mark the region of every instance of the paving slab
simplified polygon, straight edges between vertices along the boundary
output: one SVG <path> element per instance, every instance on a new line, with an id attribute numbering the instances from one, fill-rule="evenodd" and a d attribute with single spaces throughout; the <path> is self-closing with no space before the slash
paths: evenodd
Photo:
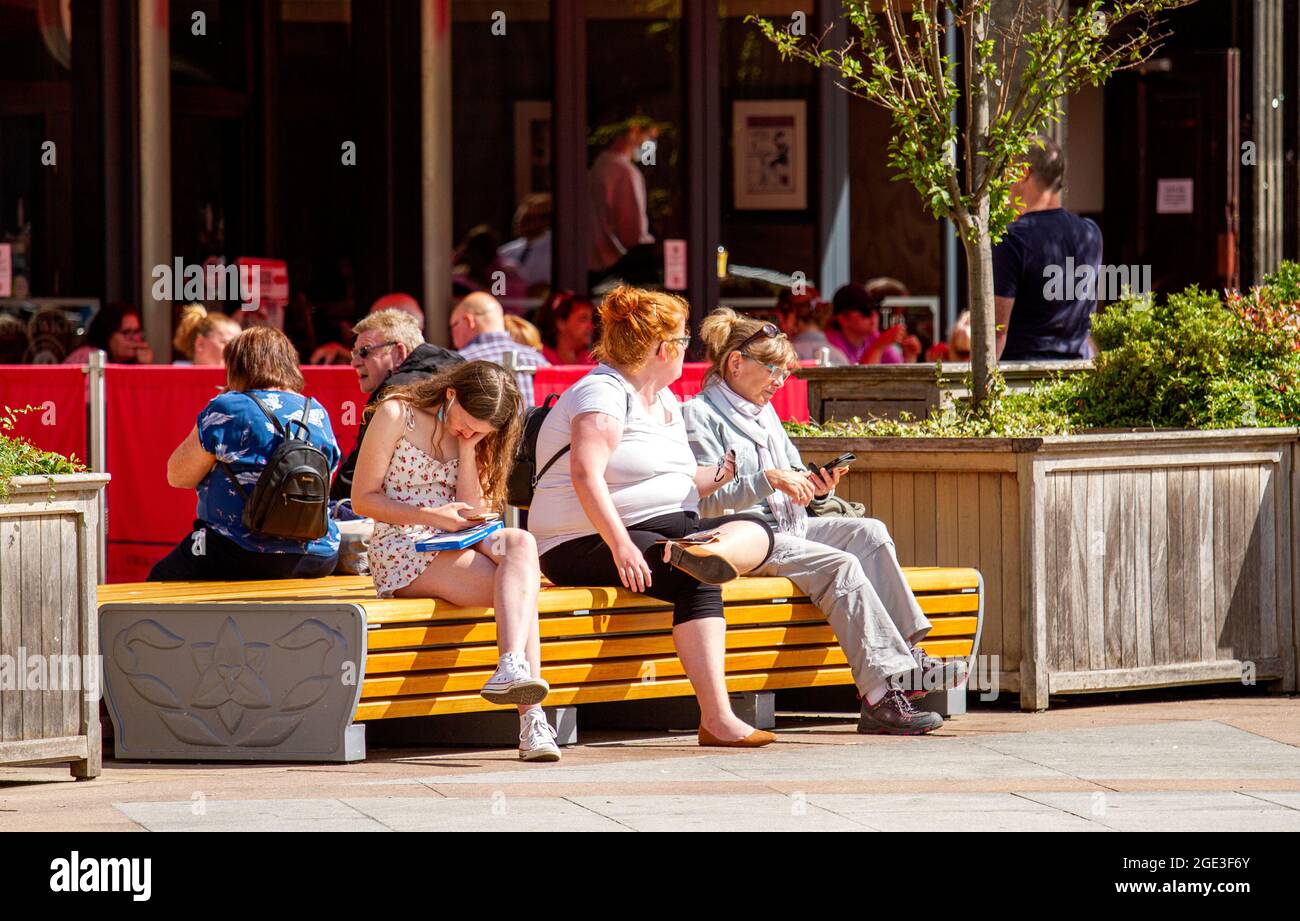
<path id="1" fill-rule="evenodd" d="M 118 803 L 115 807 L 133 821 L 152 831 L 387 831 L 383 824 L 336 799 L 303 798 L 284 800 L 217 800 L 207 801 Z"/>
<path id="2" fill-rule="evenodd" d="M 964 794 L 931 793 L 905 795 L 810 795 L 807 801 L 821 808 L 885 831 L 905 831 L 940 834 L 963 831 L 1105 831 L 1105 827 L 1048 805 L 1006 793 Z"/>
<path id="3" fill-rule="evenodd" d="M 641 831 L 807 832 L 816 831 L 873 831 L 871 827 L 812 805 L 804 799 L 773 795 L 722 796 L 665 795 L 661 796 L 596 796 L 572 797 L 573 801 L 632 830 Z"/>
<path id="4" fill-rule="evenodd" d="M 499 793 L 489 797 L 453 798 L 362 797 L 345 799 L 344 803 L 395 831 L 476 831 L 487 832 L 510 831 L 628 831 L 625 826 L 564 798 L 546 797 L 522 797 Z"/>
<path id="5" fill-rule="evenodd" d="M 1185 832 L 1231 832 L 1300 831 L 1300 811 L 1267 800 L 1266 796 L 1241 794 L 1234 792 L 1179 792 L 1078 794 L 1074 793 L 1041 793 L 1027 791 L 1021 796 L 1084 817 L 1112 829 L 1124 831 Z"/>
<path id="6" fill-rule="evenodd" d="M 1249 796 L 1281 805 L 1291 809 L 1300 810 L 1300 792 L 1294 791 L 1262 791 L 1258 792 L 1251 792 Z"/>
<path id="7" fill-rule="evenodd" d="M 1080 778 L 1259 778 L 1300 778 L 1300 749 L 1217 721 L 1202 720 L 1149 725 L 1124 725 L 1054 731 L 982 736 L 969 742 L 990 750 Z"/>

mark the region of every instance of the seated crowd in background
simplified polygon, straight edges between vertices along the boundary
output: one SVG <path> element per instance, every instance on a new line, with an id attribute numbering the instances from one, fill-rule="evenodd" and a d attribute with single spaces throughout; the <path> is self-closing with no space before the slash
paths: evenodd
<path id="1" fill-rule="evenodd" d="M 179 365 L 214 366 L 223 364 L 225 347 L 240 333 L 240 324 L 229 316 L 217 311 L 209 311 L 200 304 L 189 304 L 184 307 L 173 338 L 173 348 L 184 357 L 173 362 Z"/>
<path id="2" fill-rule="evenodd" d="M 451 337 L 458 352 L 466 360 L 485 360 L 504 365 L 506 352 L 514 353 L 517 367 L 525 368 L 549 367 L 549 363 L 539 350 L 515 341 L 506 329 L 505 316 L 502 306 L 496 298 L 485 292 L 477 291 L 469 294 L 459 301 L 453 309 L 450 318 Z M 521 371 L 516 374 L 518 387 L 524 398 L 524 406 L 533 406 L 533 386 L 531 373 Z"/>

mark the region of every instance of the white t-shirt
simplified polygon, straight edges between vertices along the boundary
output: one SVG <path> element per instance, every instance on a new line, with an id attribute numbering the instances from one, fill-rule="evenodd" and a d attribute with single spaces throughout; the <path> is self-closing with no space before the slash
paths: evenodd
<path id="1" fill-rule="evenodd" d="M 630 525 L 661 515 L 698 508 L 699 496 L 693 479 L 698 465 L 689 444 L 680 403 L 668 388 L 658 392 L 655 418 L 649 414 L 623 377 L 614 369 L 602 363 L 566 390 L 553 406 L 538 434 L 535 459 L 539 470 L 560 450 L 571 443 L 571 421 L 582 413 L 601 412 L 623 422 L 622 438 L 611 456 L 604 475 L 610 494 L 623 524 Z M 581 506 L 571 479 L 570 451 L 558 460 L 538 482 L 528 516 L 528 529 L 537 538 L 539 554 L 567 541 L 598 533 Z M 672 421 L 662 422 L 665 408 Z"/>

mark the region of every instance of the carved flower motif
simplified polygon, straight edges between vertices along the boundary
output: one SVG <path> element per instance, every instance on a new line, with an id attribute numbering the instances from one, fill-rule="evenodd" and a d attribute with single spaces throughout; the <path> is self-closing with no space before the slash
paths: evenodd
<path id="1" fill-rule="evenodd" d="M 227 731 L 233 734 L 243 718 L 245 709 L 265 709 L 272 705 L 270 692 L 261 675 L 268 643 L 245 643 L 234 618 L 227 617 L 215 643 L 196 643 L 191 646 L 195 666 L 201 675 L 192 702 L 193 707 L 201 709 L 215 709 Z"/>

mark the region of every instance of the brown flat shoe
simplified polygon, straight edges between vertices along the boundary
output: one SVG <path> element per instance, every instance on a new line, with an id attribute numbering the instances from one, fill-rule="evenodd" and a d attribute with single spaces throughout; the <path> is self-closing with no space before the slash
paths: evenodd
<path id="1" fill-rule="evenodd" d="M 765 746 L 775 741 L 776 737 L 773 733 L 756 729 L 747 736 L 741 739 L 730 741 L 722 740 L 714 736 L 701 726 L 698 731 L 698 744 L 703 747 L 722 747 L 755 748 Z"/>
<path id="2" fill-rule="evenodd" d="M 708 584 L 722 584 L 738 578 L 739 572 L 733 564 L 720 555 L 702 546 L 684 546 L 673 542 L 671 546 L 669 561 L 671 565 L 687 573 L 699 581 Z"/>

